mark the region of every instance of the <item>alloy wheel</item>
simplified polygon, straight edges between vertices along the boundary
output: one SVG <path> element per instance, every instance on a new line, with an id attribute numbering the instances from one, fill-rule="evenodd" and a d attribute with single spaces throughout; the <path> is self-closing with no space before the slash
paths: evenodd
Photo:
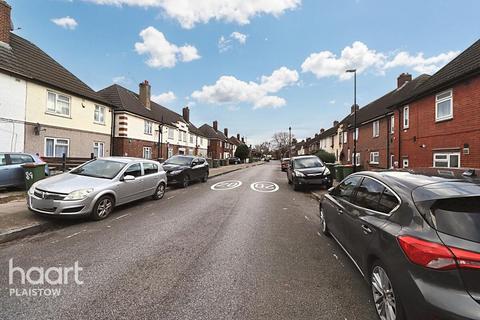
<path id="1" fill-rule="evenodd" d="M 165 186 L 162 182 L 157 189 L 157 193 L 156 195 L 158 199 L 160 199 L 164 196 L 165 190 Z"/>
<path id="2" fill-rule="evenodd" d="M 97 213 L 98 217 L 103 218 L 109 215 L 113 208 L 113 204 L 111 200 L 112 199 L 106 198 L 101 200 L 97 208 Z"/>
<path id="3" fill-rule="evenodd" d="M 396 300 L 392 284 L 385 270 L 381 267 L 377 265 L 373 268 L 371 281 L 372 283 L 372 289 L 373 297 L 376 309 L 379 316 L 381 320 L 395 320 L 397 317 L 397 311 Z"/>
<path id="4" fill-rule="evenodd" d="M 327 226 L 325 218 L 323 209 L 321 209 L 320 212 L 320 220 L 322 228 L 322 232 L 325 233 L 327 232 Z"/>

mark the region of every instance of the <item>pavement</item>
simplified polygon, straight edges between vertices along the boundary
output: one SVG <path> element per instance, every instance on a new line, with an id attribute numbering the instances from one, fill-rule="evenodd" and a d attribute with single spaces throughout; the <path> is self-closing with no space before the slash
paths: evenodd
<path id="1" fill-rule="evenodd" d="M 25 199 L 26 195 L 26 191 L 14 191 L 6 192 L 2 190 L 0 193 L 0 243 L 9 241 L 42 232 L 50 229 L 59 228 L 71 225 L 71 221 L 38 215 L 32 213 L 27 209 Z M 213 177 L 263 164 L 261 161 L 256 163 L 233 165 L 210 169 L 210 177 Z"/>
<path id="2" fill-rule="evenodd" d="M 319 233 L 318 203 L 308 191 L 294 192 L 275 161 L 267 164 L 233 172 L 210 179 L 207 183 L 196 183 L 185 189 L 171 189 L 161 201 L 143 200 L 117 208 L 107 219 L 98 222 L 77 221 L 67 227 L 0 244 L 0 319 L 275 319 L 348 319 L 369 320 L 377 318 L 371 302 L 370 289 L 353 264 L 333 240 Z M 21 271 L 17 271 L 13 278 L 13 283 L 9 283 L 9 263 L 25 271 L 32 267 L 72 267 L 77 263 L 82 269 L 78 271 L 80 283 L 76 283 L 71 275 L 61 284 L 20 284 Z M 59 289 L 58 296 L 33 296 L 31 288 L 42 289 L 43 295 L 47 295 L 47 289 Z"/>

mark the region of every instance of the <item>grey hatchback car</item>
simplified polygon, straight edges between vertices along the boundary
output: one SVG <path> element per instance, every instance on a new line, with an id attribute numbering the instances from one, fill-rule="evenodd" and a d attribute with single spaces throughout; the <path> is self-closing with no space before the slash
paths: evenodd
<path id="1" fill-rule="evenodd" d="M 360 172 L 349 176 L 329 192 L 320 203 L 320 217 L 322 231 L 337 241 L 370 284 L 374 306 L 381 320 L 434 319 L 480 320 L 480 183 L 476 178 L 466 177 L 447 169 L 426 169 L 419 171 Z"/>
<path id="2" fill-rule="evenodd" d="M 0 187 L 4 188 L 7 187 L 18 187 L 25 188 L 24 170 L 21 166 L 26 163 L 30 163 L 45 164 L 45 163 L 39 156 L 31 154 L 26 153 L 10 152 L 0 152 Z M 46 164 L 45 169 L 45 173 L 48 177 L 49 171 L 48 167 Z"/>
<path id="3" fill-rule="evenodd" d="M 100 220 L 106 218 L 112 211 L 115 206 L 151 196 L 154 200 L 163 198 L 167 184 L 166 175 L 161 166 L 158 162 L 144 159 L 121 157 L 107 157 L 92 160 L 68 172 L 36 182 L 28 192 L 28 208 L 37 213 L 60 216 L 89 215 L 94 220 Z"/>

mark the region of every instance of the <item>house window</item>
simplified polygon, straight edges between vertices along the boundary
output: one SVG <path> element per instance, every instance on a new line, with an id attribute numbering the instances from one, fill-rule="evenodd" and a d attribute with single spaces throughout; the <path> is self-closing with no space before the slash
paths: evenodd
<path id="1" fill-rule="evenodd" d="M 93 151 L 94 155 L 96 158 L 100 157 L 104 157 L 104 142 L 94 142 L 93 147 Z"/>
<path id="2" fill-rule="evenodd" d="M 359 129 L 358 126 L 355 130 L 354 135 L 354 140 L 358 141 L 359 135 Z"/>
<path id="3" fill-rule="evenodd" d="M 355 161 L 356 166 L 359 166 L 360 164 L 360 153 L 357 152 L 355 157 L 356 159 L 356 163 Z"/>
<path id="4" fill-rule="evenodd" d="M 394 133 L 395 123 L 395 119 L 394 115 L 391 116 L 390 125 L 390 133 L 392 134 Z"/>
<path id="5" fill-rule="evenodd" d="M 460 153 L 434 153 L 433 166 L 439 168 L 459 168 L 460 166 Z"/>
<path id="6" fill-rule="evenodd" d="M 379 122 L 378 120 L 373 122 L 373 137 L 378 137 L 379 135 Z"/>
<path id="7" fill-rule="evenodd" d="M 152 148 L 150 147 L 143 147 L 143 158 L 147 159 L 151 159 L 152 157 Z"/>
<path id="8" fill-rule="evenodd" d="M 94 118 L 94 122 L 100 124 L 105 124 L 105 107 L 101 106 L 95 105 Z"/>
<path id="9" fill-rule="evenodd" d="M 186 142 L 187 140 L 187 133 L 185 132 L 183 132 L 183 141 Z"/>
<path id="10" fill-rule="evenodd" d="M 405 106 L 403 109 L 403 128 L 405 129 L 409 128 L 409 106 Z"/>
<path id="11" fill-rule="evenodd" d="M 56 138 L 51 138 L 47 137 L 46 139 L 45 137 L 45 156 L 48 157 L 62 157 L 63 155 L 64 154 L 65 154 L 67 158 L 69 154 L 69 141 L 68 139 Z"/>
<path id="12" fill-rule="evenodd" d="M 168 139 L 169 139 L 173 140 L 174 138 L 174 130 L 176 129 L 168 128 Z"/>
<path id="13" fill-rule="evenodd" d="M 392 170 L 394 167 L 394 156 L 392 153 L 390 156 L 390 162 L 389 166 Z"/>
<path id="14" fill-rule="evenodd" d="M 446 91 L 436 95 L 436 106 L 435 111 L 436 117 L 436 121 L 440 121 L 453 118 L 453 107 L 452 90 L 447 90 L 449 91 Z"/>
<path id="15" fill-rule="evenodd" d="M 407 158 L 403 158 L 402 161 L 402 168 L 408 168 L 409 166 L 409 159 Z"/>
<path id="16" fill-rule="evenodd" d="M 48 90 L 47 108 L 47 112 L 59 115 L 66 116 L 70 116 L 70 97 L 65 95 L 59 94 L 49 91 Z"/>
<path id="17" fill-rule="evenodd" d="M 347 154 L 347 161 L 350 162 L 351 160 L 351 151 L 352 150 L 348 149 Z"/>
<path id="18" fill-rule="evenodd" d="M 379 164 L 379 152 L 377 151 L 373 152 L 370 152 L 370 164 Z"/>
<path id="19" fill-rule="evenodd" d="M 343 137 L 343 143 L 347 143 L 348 141 L 348 132 L 344 132 Z"/>
<path id="20" fill-rule="evenodd" d="M 144 123 L 144 134 L 151 135 L 152 135 L 152 122 L 145 120 Z"/>
<path id="21" fill-rule="evenodd" d="M 193 144 L 194 142 L 194 135 L 190 134 L 190 144 Z"/>
<path id="22" fill-rule="evenodd" d="M 173 149 L 174 148 L 170 147 L 168 149 L 168 158 L 172 157 L 173 155 Z"/>

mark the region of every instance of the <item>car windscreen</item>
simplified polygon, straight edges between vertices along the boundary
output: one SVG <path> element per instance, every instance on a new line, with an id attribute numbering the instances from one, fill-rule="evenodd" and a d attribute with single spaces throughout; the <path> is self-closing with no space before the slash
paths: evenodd
<path id="1" fill-rule="evenodd" d="M 108 160 L 104 160 L 98 159 L 100 160 L 94 160 L 87 163 L 69 172 L 72 174 L 93 177 L 108 179 L 112 179 L 125 167 L 125 163 L 114 161 Z"/>
<path id="2" fill-rule="evenodd" d="M 165 161 L 164 164 L 171 165 L 181 165 L 186 166 L 190 165 L 193 159 L 191 157 L 177 156 L 173 156 Z"/>
<path id="3" fill-rule="evenodd" d="M 294 165 L 295 169 L 311 168 L 318 167 L 322 167 L 324 166 L 320 159 L 316 157 L 308 157 L 310 158 L 305 158 L 295 159 L 294 161 Z"/>
<path id="4" fill-rule="evenodd" d="M 480 243 L 480 196 L 475 197 L 462 197 L 437 200 L 433 205 L 430 210 L 433 217 L 433 221 L 438 231 L 454 236 L 468 240 Z"/>

